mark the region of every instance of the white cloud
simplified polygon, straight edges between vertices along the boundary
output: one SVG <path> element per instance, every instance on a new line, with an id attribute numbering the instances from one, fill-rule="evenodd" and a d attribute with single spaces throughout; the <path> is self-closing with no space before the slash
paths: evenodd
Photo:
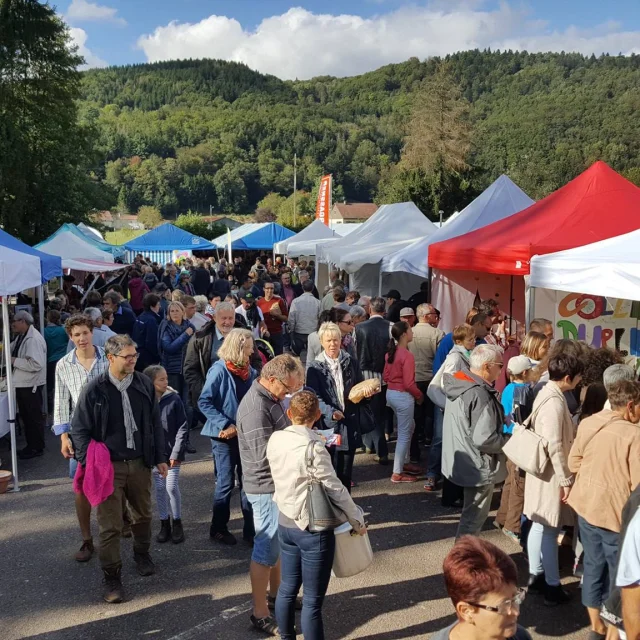
<path id="1" fill-rule="evenodd" d="M 104 67 L 109 66 L 107 62 L 96 55 L 86 46 L 87 38 L 87 34 L 82 28 L 72 27 L 70 30 L 70 34 L 74 44 L 78 46 L 78 53 L 85 58 L 85 64 L 80 67 L 80 69 L 86 69 L 94 67 Z"/>
<path id="2" fill-rule="evenodd" d="M 127 24 L 125 20 L 117 16 L 117 9 L 90 2 L 87 0 L 72 0 L 72 1 L 66 12 L 66 17 L 70 22 L 93 21 L 98 21 L 111 22 L 123 26 Z"/>
<path id="3" fill-rule="evenodd" d="M 246 31 L 236 19 L 213 15 L 197 23 L 172 22 L 140 37 L 137 44 L 149 61 L 183 58 L 217 58 L 244 62 L 252 68 L 286 79 L 305 79 L 319 75 L 347 76 L 361 73 L 414 56 L 421 58 L 475 48 L 526 49 L 530 51 L 577 51 L 587 54 L 638 52 L 640 32 L 623 31 L 618 23 L 610 23 L 588 30 L 570 27 L 563 31 L 549 31 L 546 22 L 531 19 L 529 11 L 521 5 L 515 8 L 505 1 L 496 10 L 482 10 L 483 0 L 446 0 L 422 6 L 412 5 L 370 18 L 353 15 L 316 14 L 301 8 L 293 8 L 283 14 L 266 18 L 252 31 Z"/>

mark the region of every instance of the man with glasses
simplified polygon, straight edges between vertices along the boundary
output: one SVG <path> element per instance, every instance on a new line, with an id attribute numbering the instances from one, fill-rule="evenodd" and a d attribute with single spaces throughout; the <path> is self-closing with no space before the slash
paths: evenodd
<path id="1" fill-rule="evenodd" d="M 255 533 L 250 569 L 253 603 L 251 622 L 259 630 L 271 635 L 277 635 L 277 627 L 268 607 L 274 605 L 280 581 L 280 570 L 278 532 L 279 509 L 273 499 L 275 488 L 266 454 L 267 444 L 272 433 L 290 425 L 281 402 L 288 396 L 301 388 L 304 375 L 300 361 L 287 354 L 276 357 L 264 365 L 259 379 L 255 380 L 238 407 L 236 426 L 243 473 L 243 488 L 252 507 Z"/>
<path id="2" fill-rule="evenodd" d="M 98 505 L 97 516 L 100 532 L 99 560 L 104 574 L 104 600 L 109 603 L 122 602 L 124 595 L 121 580 L 120 538 L 123 526 L 122 503 L 125 497 L 131 506 L 134 560 L 141 576 L 151 576 L 156 570 L 149 553 L 151 538 L 151 471 L 154 466 L 164 478 L 168 471 L 163 427 L 153 385 L 148 377 L 134 370 L 137 358 L 136 345 L 128 335 L 119 335 L 109 339 L 105 346 L 109 369 L 85 386 L 80 395 L 72 420 L 73 443 L 78 462 L 86 469 L 90 441 L 105 443 L 113 468 L 113 491 L 107 499 Z"/>
<path id="3" fill-rule="evenodd" d="M 470 356 L 470 371 L 443 375 L 443 384 L 447 399 L 444 417 L 442 459 L 442 473 L 452 483 L 463 488 L 464 497 L 463 508 L 457 532 L 456 540 L 465 535 L 478 535 L 488 515 L 495 485 L 506 479 L 506 460 L 502 450 L 506 440 L 503 434 L 504 411 L 493 385 L 503 366 L 502 351 L 498 346 L 485 344 L 475 347 Z"/>
<path id="4" fill-rule="evenodd" d="M 411 443 L 410 458 L 412 463 L 417 464 L 420 459 L 419 441 L 431 440 L 433 429 L 434 407 L 433 402 L 427 397 L 427 389 L 433 377 L 433 360 L 438 347 L 445 333 L 436 327 L 439 320 L 439 315 L 431 304 L 420 304 L 416 311 L 418 322 L 413 328 L 413 340 L 409 343 L 408 348 L 414 356 L 415 364 L 415 379 L 419 389 L 423 392 L 425 399 L 424 403 L 415 406 L 415 428 Z"/>
<path id="5" fill-rule="evenodd" d="M 289 314 L 285 301 L 279 296 L 275 295 L 275 284 L 272 282 L 265 282 L 264 287 L 264 297 L 259 298 L 256 303 L 263 315 L 269 335 L 267 339 L 271 345 L 276 356 L 283 354 L 284 336 L 284 326 Z"/>

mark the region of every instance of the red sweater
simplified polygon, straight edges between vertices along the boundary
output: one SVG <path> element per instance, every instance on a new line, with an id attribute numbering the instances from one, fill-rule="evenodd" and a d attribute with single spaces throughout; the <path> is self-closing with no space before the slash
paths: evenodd
<path id="1" fill-rule="evenodd" d="M 413 354 L 405 348 L 398 347 L 392 364 L 388 364 L 388 353 L 385 357 L 385 364 L 383 374 L 383 380 L 388 386 L 389 390 L 405 392 L 411 393 L 415 399 L 421 398 L 423 394 L 415 383 L 415 360 Z"/>

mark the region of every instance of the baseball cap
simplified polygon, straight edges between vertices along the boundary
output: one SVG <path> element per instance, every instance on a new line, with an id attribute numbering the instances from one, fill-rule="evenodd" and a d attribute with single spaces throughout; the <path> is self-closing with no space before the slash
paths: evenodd
<path id="1" fill-rule="evenodd" d="M 528 370 L 533 369 L 533 364 L 529 358 L 523 355 L 519 355 L 511 358 L 508 363 L 508 367 L 507 368 L 510 373 L 514 375 L 519 375 Z"/>
<path id="2" fill-rule="evenodd" d="M 240 296 L 241 299 L 244 299 L 248 301 L 252 301 L 255 299 L 253 294 L 250 292 L 243 292 Z"/>
<path id="3" fill-rule="evenodd" d="M 401 296 L 398 290 L 393 289 L 388 291 L 388 293 L 384 294 L 383 297 L 386 298 L 393 298 L 397 300 L 401 300 Z"/>
<path id="4" fill-rule="evenodd" d="M 415 315 L 415 313 L 413 309 L 409 307 L 406 307 L 401 309 L 400 313 L 400 317 L 406 317 Z"/>

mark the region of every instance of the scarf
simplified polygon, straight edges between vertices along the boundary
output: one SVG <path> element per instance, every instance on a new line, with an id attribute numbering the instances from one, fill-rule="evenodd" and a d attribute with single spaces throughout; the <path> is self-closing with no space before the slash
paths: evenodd
<path id="1" fill-rule="evenodd" d="M 226 367 L 228 371 L 232 374 L 237 376 L 245 382 L 249 379 L 250 375 L 250 367 L 248 362 L 243 365 L 238 364 L 227 361 L 225 361 Z"/>
<path id="2" fill-rule="evenodd" d="M 126 443 L 128 449 L 135 449 L 134 433 L 138 430 L 135 421 L 127 390 L 133 380 L 133 374 L 127 375 L 124 379 L 120 381 L 115 378 L 109 370 L 109 380 L 121 394 L 126 434 Z"/>
<path id="3" fill-rule="evenodd" d="M 344 384 L 342 370 L 339 358 L 335 360 L 328 356 L 324 350 L 321 355 L 321 357 L 328 366 L 329 371 L 335 383 L 337 392 L 337 397 L 341 410 L 344 410 L 345 406 L 344 393 Z"/>

